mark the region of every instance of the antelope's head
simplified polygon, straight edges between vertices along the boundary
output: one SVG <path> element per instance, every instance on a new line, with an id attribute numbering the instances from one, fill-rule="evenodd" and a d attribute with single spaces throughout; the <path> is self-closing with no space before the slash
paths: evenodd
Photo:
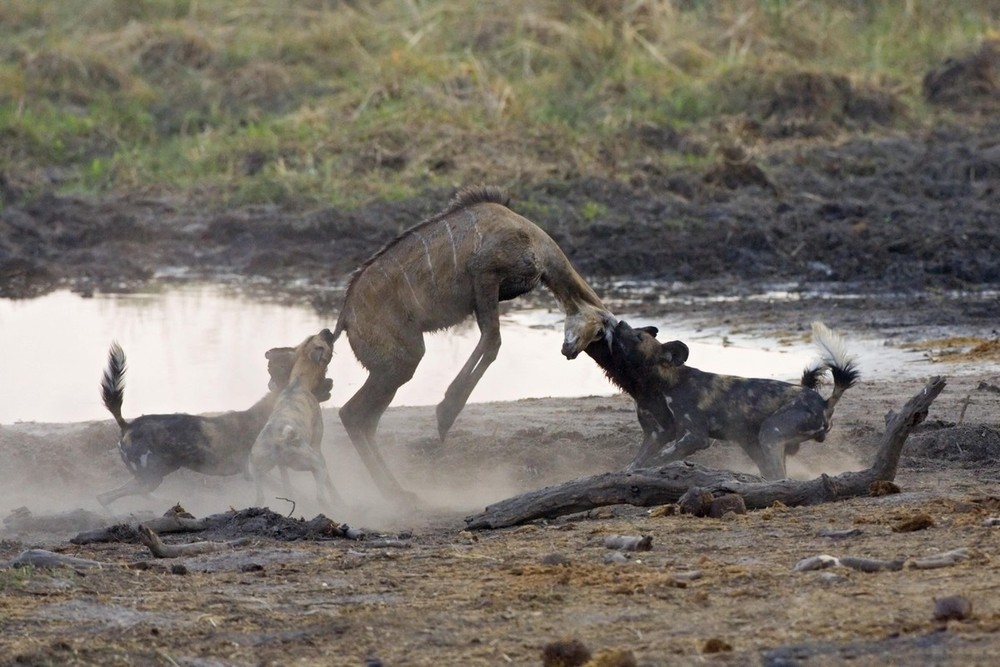
<path id="1" fill-rule="evenodd" d="M 582 304 L 576 313 L 567 316 L 564 329 L 564 341 L 561 353 L 569 359 L 574 359 L 591 344 L 597 341 L 605 341 L 610 347 L 614 331 L 618 321 L 613 314 L 603 308 L 587 304 Z"/>

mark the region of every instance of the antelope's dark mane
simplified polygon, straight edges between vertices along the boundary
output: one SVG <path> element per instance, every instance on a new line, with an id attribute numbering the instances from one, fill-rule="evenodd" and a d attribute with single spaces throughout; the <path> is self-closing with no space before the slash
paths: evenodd
<path id="1" fill-rule="evenodd" d="M 345 299 L 349 298 L 356 279 L 391 248 L 408 236 L 453 214 L 466 208 L 483 203 L 495 203 L 504 206 L 509 206 L 510 196 L 499 186 L 488 185 L 464 186 L 457 192 L 443 211 L 410 227 L 391 240 L 362 263 L 353 271 L 349 278 Z"/>

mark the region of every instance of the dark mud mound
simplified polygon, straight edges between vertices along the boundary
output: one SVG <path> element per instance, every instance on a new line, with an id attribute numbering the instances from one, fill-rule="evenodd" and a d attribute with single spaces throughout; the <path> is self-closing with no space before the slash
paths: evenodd
<path id="1" fill-rule="evenodd" d="M 981 46 L 979 50 L 965 57 L 949 59 L 939 67 L 926 74 L 923 81 L 923 90 L 925 98 L 932 103 L 962 111 L 980 110 L 990 112 L 1000 112 L 1000 40 L 987 40 Z"/>
<path id="2" fill-rule="evenodd" d="M 759 133 L 768 138 L 779 138 L 792 136 L 832 136 L 841 128 L 866 128 L 874 125 L 887 126 L 905 116 L 905 107 L 890 90 L 872 83 L 856 83 L 844 75 L 801 70 L 775 71 L 753 69 L 736 72 L 721 82 L 727 102 L 726 113 L 744 114 L 753 123 L 757 123 Z"/>
<path id="3" fill-rule="evenodd" d="M 278 514 L 267 508 L 250 508 L 214 514 L 199 520 L 184 512 L 182 508 L 176 507 L 164 516 L 178 521 L 178 526 L 168 531 L 192 533 L 197 541 L 224 541 L 242 538 L 264 538 L 283 542 L 300 541 L 313 541 L 349 538 L 356 539 L 362 535 L 343 524 L 338 524 L 321 514 L 308 521 L 302 518 L 296 519 Z M 97 530 L 82 532 L 69 541 L 78 544 L 102 542 L 142 543 L 137 526 L 132 523 L 119 523 Z M 144 524 L 154 527 L 158 526 L 155 519 Z"/>
<path id="4" fill-rule="evenodd" d="M 226 540 L 244 537 L 259 537 L 282 541 L 317 540 L 344 538 L 347 527 L 333 521 L 321 514 L 308 521 L 302 518 L 296 519 L 275 513 L 267 508 L 248 508 L 241 510 L 212 515 L 206 518 L 209 527 L 199 534 L 199 539 L 214 540 Z"/>
<path id="5" fill-rule="evenodd" d="M 989 426 L 980 424 L 951 426 L 911 435 L 906 444 L 903 453 L 907 456 L 942 461 L 976 464 L 996 465 L 1000 464 L 1000 432 Z"/>

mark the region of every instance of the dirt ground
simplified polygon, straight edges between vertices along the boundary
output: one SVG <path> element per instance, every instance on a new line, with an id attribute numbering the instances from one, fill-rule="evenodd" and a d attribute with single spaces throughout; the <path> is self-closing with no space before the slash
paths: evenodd
<path id="1" fill-rule="evenodd" d="M 510 529 L 467 533 L 463 517 L 512 494 L 625 465 L 642 437 L 628 397 L 529 400 L 467 406 L 444 444 L 437 440 L 432 408 L 392 408 L 381 424 L 382 448 L 405 484 L 426 501 L 424 508 L 392 508 L 374 494 L 331 405 L 325 411 L 327 456 L 348 507 L 325 511 L 332 520 L 365 530 L 363 541 L 316 535 L 294 540 L 278 515 L 315 517 L 311 480 L 297 477 L 295 502 L 270 500 L 274 514 L 242 515 L 250 543 L 228 552 L 163 561 L 135 542 L 73 544 L 76 533 L 128 518 L 157 516 L 178 502 L 198 517 L 251 506 L 255 491 L 246 480 L 177 473 L 150 497 L 120 500 L 115 518 L 101 512 L 93 496 L 128 479 L 115 449 L 116 429 L 111 420 L 84 424 L 19 424 L 0 427 L 0 506 L 13 509 L 0 529 L 0 561 L 36 546 L 101 563 L 101 568 L 0 568 L 0 665 L 443 665 L 540 665 L 546 645 L 577 638 L 595 655 L 594 665 L 885 665 L 992 665 L 1000 662 L 1000 529 L 983 521 L 1000 515 L 1000 359 L 996 345 L 1000 306 L 1000 138 L 995 90 L 982 106 L 914 132 L 812 124 L 793 114 L 736 120 L 731 131 L 753 147 L 751 161 L 723 161 L 708 171 L 660 175 L 630 164 L 631 180 L 560 178 L 515 188 L 514 206 L 545 227 L 617 310 L 684 318 L 738 332 L 799 336 L 815 317 L 837 330 L 922 346 L 930 359 L 925 373 L 948 376 L 948 385 L 907 445 L 897 479 L 901 493 L 808 507 L 774 507 L 712 520 L 621 505 Z M 8 192 L 0 217 L 0 296 L 25 298 L 65 285 L 81 292 L 133 290 L 175 278 L 261 284 L 332 312 L 348 271 L 398 231 L 443 207 L 451 193 L 430 189 L 423 197 L 355 210 L 286 211 L 259 207 L 223 212 L 194 212 L 172 202 L 135 197 L 97 202 L 50 195 L 27 202 Z M 888 410 L 897 409 L 925 384 L 921 373 L 864 375 L 861 383 L 842 398 L 827 442 L 804 445 L 789 469 L 802 479 L 867 467 Z M 964 548 L 967 558 L 949 567 L 867 573 L 841 566 L 815 571 L 793 571 L 799 560 L 820 554 L 908 560 Z M 738 450 L 720 443 L 693 459 L 714 466 L 754 471 Z M 651 535 L 651 551 L 623 553 L 604 547 L 605 536 Z M 934 619 L 935 600 L 962 595 L 972 604 L 961 619 Z M 652 151 L 695 139 L 652 130 L 644 135 Z M 233 539 L 224 532 L 163 536 L 167 542 Z M 587 201 L 600 203 L 603 216 L 585 221 L 579 212 Z M 792 296 L 759 298 L 768 289 Z"/>
<path id="2" fill-rule="evenodd" d="M 399 476 L 429 504 L 416 512 L 388 508 L 369 488 L 334 411 L 326 410 L 327 448 L 338 487 L 353 506 L 327 515 L 366 532 L 364 541 L 303 535 L 280 520 L 294 508 L 281 499 L 269 503 L 275 514 L 201 533 L 162 536 L 171 543 L 251 537 L 249 544 L 223 553 L 159 560 L 135 542 L 76 545 L 68 540 L 83 531 L 124 519 L 101 514 L 93 495 L 127 478 L 111 447 L 116 431 L 112 422 L 67 425 L 22 424 L 0 428 L 0 453 L 5 471 L 17 470 L 24 509 L 4 518 L 0 559 L 12 559 L 31 545 L 101 562 L 101 569 L 0 569 L 0 615 L 4 620 L 0 664 L 234 665 L 239 664 L 541 664 L 543 646 L 575 637 L 593 651 L 629 651 L 637 664 L 860 664 L 987 665 L 1000 657 L 1000 604 L 997 597 L 1000 532 L 982 521 L 1000 515 L 1000 381 L 963 364 L 939 363 L 932 368 L 951 378 L 923 427 L 907 444 L 897 481 L 903 493 L 807 507 L 777 507 L 713 520 L 620 505 L 516 528 L 469 533 L 462 518 L 509 494 L 624 466 L 640 436 L 629 399 L 619 396 L 468 405 L 445 444 L 436 442 L 432 408 L 392 408 L 383 424 L 385 447 Z M 789 467 L 796 479 L 865 467 L 888 410 L 897 409 L 925 383 L 868 378 L 842 398 L 828 442 L 804 446 Z M 248 507 L 254 493 L 251 482 L 178 472 L 151 497 L 120 501 L 119 510 L 148 518 L 179 502 L 198 516 Z M 792 571 L 798 560 L 821 554 L 889 559 L 921 557 L 966 548 L 969 558 L 951 567 L 866 573 L 842 567 L 806 572 Z M 754 471 L 738 449 L 720 444 L 693 459 L 713 466 Z M 935 599 L 961 594 L 973 604 L 965 620 L 934 620 Z M 650 552 L 619 552 L 604 546 L 604 537 L 617 534 L 653 537 Z M 312 481 L 295 477 L 301 496 L 293 517 L 314 518 Z M 925 529 L 899 533 L 894 527 L 914 518 Z M 824 537 L 822 530 L 855 530 L 845 537 Z M 10 507 L 12 487 L 7 483 L 2 498 Z"/>

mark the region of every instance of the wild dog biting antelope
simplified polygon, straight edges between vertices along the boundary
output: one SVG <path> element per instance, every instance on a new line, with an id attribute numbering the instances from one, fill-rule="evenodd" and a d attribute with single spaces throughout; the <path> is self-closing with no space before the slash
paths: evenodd
<path id="1" fill-rule="evenodd" d="M 542 283 L 553 293 L 566 314 L 562 353 L 572 360 L 594 340 L 606 340 L 616 320 L 554 242 L 541 228 L 507 208 L 508 198 L 498 187 L 481 186 L 461 189 L 443 212 L 408 229 L 369 258 L 352 275 L 333 336 L 345 333 L 358 360 L 370 373 L 364 385 L 340 410 L 340 416 L 350 438 L 383 495 L 399 498 L 407 496 L 385 463 L 375 443 L 378 423 L 400 386 L 410 380 L 425 351 L 423 333 L 446 329 L 474 314 L 481 336 L 474 350 L 436 408 L 439 436 L 444 439 L 482 375 L 495 359 L 500 348 L 499 303 L 522 295 Z"/>
<path id="2" fill-rule="evenodd" d="M 328 508 L 343 504 L 333 486 L 321 445 L 324 429 L 319 403 L 313 393 L 327 381 L 325 375 L 332 356 L 333 334 L 326 328 L 319 333 L 309 337 L 295 348 L 294 360 L 287 385 L 279 394 L 271 414 L 254 442 L 250 457 L 250 472 L 256 483 L 258 507 L 263 504 L 262 477 L 272 469 L 278 466 L 285 491 L 290 495 L 291 487 L 287 470 L 311 472 L 316 484 L 317 501 Z"/>
<path id="3" fill-rule="evenodd" d="M 688 348 L 682 341 L 657 342 L 655 327 L 632 328 L 624 321 L 619 321 L 613 334 L 611 346 L 593 345 L 587 350 L 610 379 L 635 399 L 644 439 L 638 453 L 626 469 L 631 470 L 681 459 L 710 445 L 710 438 L 738 443 L 768 480 L 786 478 L 785 457 L 796 453 L 801 443 L 810 440 L 822 442 L 830 428 L 833 411 L 843 393 L 857 382 L 859 374 L 855 361 L 847 352 L 843 339 L 818 321 L 812 325 L 813 340 L 821 355 L 804 372 L 799 386 L 775 380 L 745 378 L 709 373 L 687 366 Z M 826 400 L 815 390 L 827 368 L 831 371 L 834 382 L 832 394 Z"/>
<path id="4" fill-rule="evenodd" d="M 110 347 L 107 364 L 101 383 L 102 401 L 120 427 L 119 454 L 134 478 L 117 488 L 100 494 L 96 498 L 106 508 L 115 500 L 131 495 L 148 494 L 158 488 L 166 476 L 182 468 L 190 469 L 207 475 L 226 476 L 241 473 L 248 475 L 249 455 L 255 439 L 270 415 L 280 392 L 288 383 L 295 356 L 295 348 L 285 347 L 273 348 L 265 353 L 270 377 L 267 394 L 248 409 L 207 416 L 180 413 L 143 415 L 131 421 L 124 419 L 122 413 L 125 386 L 126 356 L 121 346 L 115 341 Z M 328 380 L 315 390 L 315 398 L 321 402 L 330 399 L 333 380 Z"/>

